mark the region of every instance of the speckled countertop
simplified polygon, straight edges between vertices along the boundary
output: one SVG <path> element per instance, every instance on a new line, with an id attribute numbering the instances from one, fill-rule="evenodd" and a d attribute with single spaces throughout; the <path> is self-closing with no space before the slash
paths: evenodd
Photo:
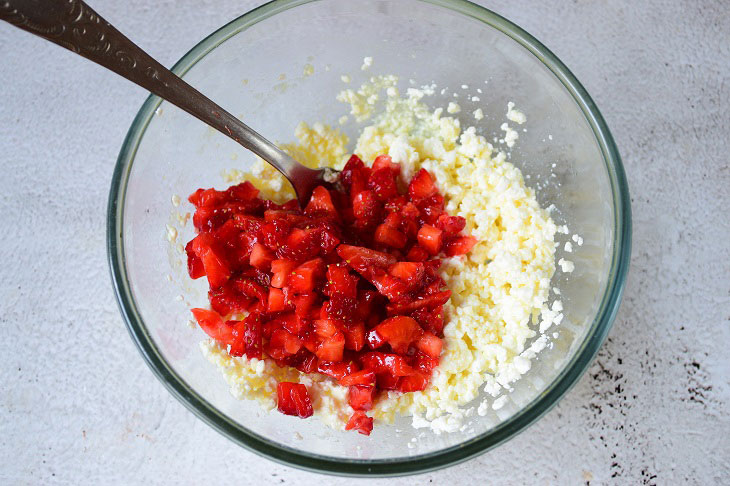
<path id="1" fill-rule="evenodd" d="M 445 470 L 412 478 L 382 480 L 390 484 L 462 484 L 479 479 L 491 484 L 680 484 L 730 484 L 730 136 L 730 10 L 724 0 L 687 2 L 681 0 L 513 2 L 480 2 L 521 25 L 551 48 L 578 76 L 600 107 L 621 149 L 631 189 L 634 221 L 632 266 L 622 308 L 608 339 L 588 373 L 548 415 L 512 441 L 476 459 Z M 4 91 L 0 108 L 0 212 L 5 235 L 0 242 L 0 365 L 0 484 L 161 483 L 311 484 L 324 478 L 279 465 L 241 449 L 195 418 L 164 389 L 141 359 L 119 315 L 108 275 L 104 240 L 106 201 L 113 165 L 125 133 L 147 93 L 84 60 L 4 24 L 0 26 L 0 85 Z M 260 2 L 250 0 L 92 1 L 94 7 L 168 66 L 207 34 Z M 323 484 L 370 484 L 374 481 L 327 478 Z"/>

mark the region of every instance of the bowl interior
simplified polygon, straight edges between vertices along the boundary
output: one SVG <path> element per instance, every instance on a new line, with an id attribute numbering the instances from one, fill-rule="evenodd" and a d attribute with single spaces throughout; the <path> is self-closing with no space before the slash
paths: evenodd
<path id="1" fill-rule="evenodd" d="M 616 246 L 621 215 L 617 214 L 616 183 L 589 119 L 567 86 L 534 54 L 500 29 L 501 18 L 464 2 L 326 0 L 309 3 L 283 1 L 261 8 L 226 26 L 189 53 L 175 68 L 188 82 L 273 141 L 290 142 L 298 121 L 336 123 L 349 108 L 335 101 L 335 94 L 345 87 L 340 75 L 350 74 L 353 87 L 375 74 L 394 74 L 400 77 L 400 88 L 435 83 L 437 92 L 425 100 L 432 108 L 445 107 L 458 92 L 462 127 L 473 126 L 489 140 L 498 135 L 510 100 L 529 118 L 510 156 L 534 188 L 543 207 L 554 204 L 553 219 L 569 226 L 569 235 L 557 234 L 558 256 L 575 262 L 573 274 L 556 273 L 552 285 L 560 289 L 566 318 L 549 333 L 553 346 L 545 350 L 510 394 L 505 406 L 480 417 L 476 412 L 459 432 L 437 435 L 426 429 L 412 429 L 409 419 L 401 419 L 392 426 L 377 426 L 370 437 L 328 429 L 316 420 L 301 420 L 262 410 L 258 403 L 234 399 L 219 371 L 202 356 L 198 344 L 205 335 L 189 325 L 191 307 L 207 305 L 205 282 L 188 280 L 182 246 L 194 235 L 191 223 L 181 224 L 179 216 L 193 210 L 184 198 L 198 187 L 225 187 L 221 174 L 226 169 L 249 167 L 255 158 L 241 147 L 170 104 L 151 97 L 132 128 L 120 158 L 120 191 L 112 196 L 118 216 L 113 235 L 121 271 L 120 291 L 135 336 L 159 374 L 190 407 L 235 440 L 276 458 L 314 468 L 360 460 L 399 464 L 421 458 L 423 468 L 431 467 L 425 457 L 446 453 L 452 462 L 463 456 L 468 444 L 494 445 L 542 414 L 571 383 L 563 383 L 559 394 L 552 393 L 558 378 L 588 363 L 607 330 L 607 292 L 616 284 Z M 580 235 L 585 243 L 568 254 L 562 249 L 572 234 Z M 354 146 L 359 126 L 351 121 L 343 126 Z M 360 69 L 364 56 L 372 56 L 375 62 L 368 72 Z M 169 242 L 167 224 L 179 233 L 174 243 Z M 465 97 L 478 87 L 482 90 L 477 102 Z M 471 115 L 477 107 L 487 116 L 479 122 Z M 170 202 L 173 194 L 182 198 L 179 208 Z M 313 66 L 313 74 L 305 73 L 305 65 Z"/>

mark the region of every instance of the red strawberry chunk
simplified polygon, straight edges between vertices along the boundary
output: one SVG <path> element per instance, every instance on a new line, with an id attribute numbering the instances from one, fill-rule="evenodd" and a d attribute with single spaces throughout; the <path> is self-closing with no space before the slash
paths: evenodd
<path id="1" fill-rule="evenodd" d="M 420 246 L 414 245 L 409 251 L 406 257 L 407 260 L 413 262 L 423 262 L 429 258 L 429 253 L 424 249 Z"/>
<path id="2" fill-rule="evenodd" d="M 408 392 L 419 391 L 424 390 L 427 386 L 429 381 L 429 377 L 426 373 L 417 372 L 407 376 L 400 377 L 398 383 L 397 387 L 399 391 L 404 392 Z"/>
<path id="3" fill-rule="evenodd" d="M 192 311 L 193 315 L 204 332 L 213 339 L 223 344 L 229 344 L 233 339 L 232 327 L 225 323 L 219 314 L 210 310 L 198 308 L 193 308 Z"/>
<path id="4" fill-rule="evenodd" d="M 262 322 L 261 315 L 258 313 L 251 313 L 243 321 L 244 326 L 243 337 L 245 349 L 245 353 L 248 358 L 253 358 L 262 359 Z"/>
<path id="5" fill-rule="evenodd" d="M 263 245 L 259 243 L 254 243 L 250 256 L 250 265 L 258 269 L 265 270 L 269 270 L 271 263 L 275 257 L 274 253 L 269 249 Z"/>
<path id="6" fill-rule="evenodd" d="M 425 272 L 425 268 L 423 263 L 413 262 L 399 262 L 390 267 L 389 272 L 391 275 L 406 283 L 409 289 L 420 287 L 423 282 L 422 280 Z"/>
<path id="7" fill-rule="evenodd" d="M 345 339 L 343 333 L 337 330 L 332 336 L 325 339 L 320 343 L 315 352 L 315 353 L 320 360 L 329 361 L 341 361 L 343 356 L 344 351 Z"/>
<path id="8" fill-rule="evenodd" d="M 304 293 L 311 293 L 317 284 L 318 279 L 322 277 L 324 273 L 324 261 L 320 258 L 316 258 L 300 265 L 290 274 L 288 285 L 293 292 L 301 294 Z"/>
<path id="9" fill-rule="evenodd" d="M 392 170 L 388 168 L 382 168 L 377 170 L 373 170 L 367 182 L 367 187 L 372 190 L 380 201 L 386 201 L 391 198 L 398 196 L 397 188 L 396 177 Z"/>
<path id="10" fill-rule="evenodd" d="M 375 234 L 375 242 L 390 247 L 399 249 L 404 247 L 407 242 L 407 238 L 405 234 L 398 230 L 386 224 L 382 224 L 377 227 Z"/>
<path id="11" fill-rule="evenodd" d="M 230 268 L 221 251 L 209 233 L 201 233 L 192 241 L 192 250 L 202 262 L 207 277 L 211 288 L 218 288 L 225 284 L 231 274 Z"/>
<path id="12" fill-rule="evenodd" d="M 271 313 L 278 312 L 285 310 L 287 306 L 285 299 L 284 293 L 282 290 L 275 287 L 269 288 L 269 292 L 267 304 L 267 312 Z"/>
<path id="13" fill-rule="evenodd" d="M 287 382 L 280 382 L 277 386 L 277 407 L 280 412 L 287 415 L 297 416 L 301 418 L 306 418 L 313 415 L 313 407 L 306 386 L 302 384 Z"/>
<path id="14" fill-rule="evenodd" d="M 438 358 L 442 350 L 442 343 L 441 339 L 437 337 L 433 334 L 429 332 L 422 335 L 415 343 L 416 348 L 429 356 L 433 358 Z"/>
<path id="15" fill-rule="evenodd" d="M 360 273 L 371 273 L 371 268 L 387 268 L 392 264 L 396 263 L 396 259 L 391 255 L 366 248 L 342 244 L 337 249 L 338 255 L 351 267 Z"/>
<path id="16" fill-rule="evenodd" d="M 189 275 L 192 279 L 196 279 L 205 276 L 205 269 L 201 260 L 193 250 L 193 240 L 190 240 L 185 247 L 187 258 L 188 271 Z"/>
<path id="17" fill-rule="evenodd" d="M 427 198 L 437 193 L 437 189 L 428 171 L 424 169 L 420 169 L 413 178 L 409 184 L 408 191 L 411 200 L 418 200 Z"/>
<path id="18" fill-rule="evenodd" d="M 380 323 L 375 329 L 384 340 L 389 343 L 394 352 L 401 354 L 405 354 L 410 344 L 421 337 L 423 331 L 415 320 L 409 317 L 403 316 L 396 316 L 387 319 Z"/>
<path id="19" fill-rule="evenodd" d="M 353 172 L 359 172 L 364 168 L 364 164 L 362 161 L 357 155 L 353 154 L 348 161 L 343 169 L 340 173 L 340 179 L 345 187 L 350 187 L 353 181 L 352 180 Z M 356 192 L 351 190 L 350 193 L 353 194 Z"/>
<path id="20" fill-rule="evenodd" d="M 273 260 L 271 266 L 271 271 L 273 275 L 271 279 L 271 286 L 279 288 L 283 288 L 286 284 L 291 273 L 298 265 L 294 261 L 285 259 Z"/>
<path id="21" fill-rule="evenodd" d="M 345 336 L 345 349 L 355 351 L 359 351 L 364 347 L 365 341 L 365 326 L 363 322 L 358 322 L 344 327 L 342 331 Z"/>
<path id="22" fill-rule="evenodd" d="M 226 316 L 234 312 L 242 312 L 248 310 L 256 300 L 255 298 L 250 298 L 243 295 L 239 292 L 229 283 L 218 289 L 211 289 L 208 294 L 212 309 L 223 316 Z"/>
<path id="23" fill-rule="evenodd" d="M 376 197 L 374 191 L 361 191 L 354 196 L 352 201 L 353 215 L 356 218 L 371 222 L 375 222 L 378 220 L 382 210 L 382 204 Z"/>
<path id="24" fill-rule="evenodd" d="M 318 365 L 318 372 L 332 377 L 337 380 L 341 380 L 350 375 L 357 373 L 360 367 L 354 362 L 343 363 L 345 362 L 338 362 L 320 361 Z"/>
<path id="25" fill-rule="evenodd" d="M 376 157 L 372 165 L 372 170 L 376 171 L 380 169 L 388 169 L 392 171 L 396 176 L 400 175 L 401 169 L 400 164 L 393 162 L 391 157 L 388 155 L 381 155 Z"/>
<path id="26" fill-rule="evenodd" d="M 330 217 L 334 219 L 338 218 L 337 212 L 334 205 L 330 194 L 328 190 L 321 186 L 319 186 L 314 189 L 310 200 L 304 211 L 305 215 L 309 216 Z"/>
<path id="27" fill-rule="evenodd" d="M 437 227 L 450 234 L 455 235 L 462 231 L 465 228 L 466 222 L 465 218 L 458 216 L 452 216 L 445 214 L 443 214 L 438 217 L 437 223 Z"/>
<path id="28" fill-rule="evenodd" d="M 365 411 L 372 409 L 373 403 L 375 396 L 375 388 L 372 384 L 366 385 L 357 384 L 355 385 L 349 386 L 349 393 L 348 402 L 353 409 Z M 371 372 L 372 376 L 372 381 L 375 382 L 375 374 Z"/>
<path id="29" fill-rule="evenodd" d="M 365 412 L 357 410 L 353 414 L 349 420 L 345 427 L 346 430 L 350 430 L 355 429 L 361 434 L 369 436 L 373 428 L 373 418 L 366 415 Z"/>
<path id="30" fill-rule="evenodd" d="M 285 329 L 281 328 L 282 329 L 276 329 L 272 334 L 266 349 L 268 355 L 275 359 L 281 359 L 290 355 L 296 354 L 302 346 L 302 341 L 296 336 Z"/>
<path id="31" fill-rule="evenodd" d="M 406 376 L 414 373 L 413 367 L 412 369 L 403 357 L 396 354 L 390 354 L 379 352 L 368 352 L 360 357 L 362 367 L 373 369 L 376 373 L 387 372 L 394 376 Z"/>
<path id="32" fill-rule="evenodd" d="M 477 242 L 476 238 L 469 236 L 461 236 L 451 240 L 446 243 L 445 248 L 445 252 L 447 256 L 456 256 L 465 254 L 469 252 Z"/>
<path id="33" fill-rule="evenodd" d="M 374 386 L 376 378 L 374 371 L 368 369 L 365 369 L 346 375 L 339 379 L 339 383 L 344 386 L 359 385 L 365 385 Z"/>
<path id="34" fill-rule="evenodd" d="M 443 238 L 443 231 L 431 225 L 423 225 L 417 235 L 419 245 L 422 247 L 432 255 L 437 255 L 441 250 Z"/>
<path id="35" fill-rule="evenodd" d="M 433 307 L 440 306 L 447 302 L 451 294 L 450 289 L 445 291 L 426 296 L 420 296 L 414 300 L 408 302 L 392 303 L 387 305 L 386 308 L 389 315 L 397 315 L 408 314 L 422 307 Z"/>

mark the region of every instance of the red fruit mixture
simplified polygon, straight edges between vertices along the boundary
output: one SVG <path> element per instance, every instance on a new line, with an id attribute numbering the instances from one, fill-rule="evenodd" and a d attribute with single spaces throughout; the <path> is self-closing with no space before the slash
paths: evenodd
<path id="1" fill-rule="evenodd" d="M 345 427 L 369 436 L 374 420 L 366 415 L 380 390 L 397 390 L 405 393 L 425 389 L 441 354 L 444 322 L 443 307 L 451 295 L 437 272 L 441 255 L 453 256 L 467 253 L 476 243 L 475 238 L 461 234 L 466 220 L 445 213 L 443 197 L 438 191 L 429 172 L 421 168 L 407 186 L 400 176 L 400 167 L 387 156 L 379 156 L 369 168 L 354 154 L 340 174 L 340 189 L 317 187 L 303 212 L 295 199 L 281 205 L 258 197 L 259 191 L 248 181 L 221 191 L 200 188 L 188 198 L 196 209 L 193 219 L 198 235 L 186 245 L 190 278 L 207 277 L 210 286 L 209 295 L 211 310 L 192 309 L 194 316 L 205 333 L 229 349 L 231 356 L 271 357 L 280 366 L 291 366 L 304 373 L 323 373 L 349 388 L 349 403 L 355 411 Z M 283 382 L 277 388 L 278 408 L 284 414 L 309 417 L 314 411 L 305 385 Z M 244 320 L 229 320 L 233 314 L 249 313 Z"/>

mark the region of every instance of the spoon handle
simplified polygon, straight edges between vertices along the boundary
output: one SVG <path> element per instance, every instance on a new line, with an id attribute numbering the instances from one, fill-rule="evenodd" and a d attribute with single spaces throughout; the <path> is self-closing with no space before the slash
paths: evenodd
<path id="1" fill-rule="evenodd" d="M 195 89 L 163 66 L 106 21 L 81 0 L 0 0 L 0 18 L 20 28 L 66 48 L 104 67 L 137 84 L 191 114 L 239 143 L 273 165 L 296 185 L 295 178 L 318 178 L 318 171 L 304 167 L 263 137 Z"/>

